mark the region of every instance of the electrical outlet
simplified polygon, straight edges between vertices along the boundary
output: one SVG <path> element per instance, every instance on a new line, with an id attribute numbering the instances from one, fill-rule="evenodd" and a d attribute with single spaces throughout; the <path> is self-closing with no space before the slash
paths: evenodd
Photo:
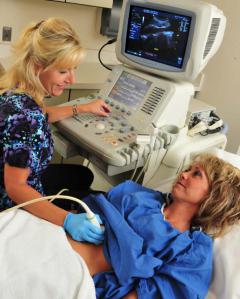
<path id="1" fill-rule="evenodd" d="M 12 37 L 12 27 L 7 26 L 3 26 L 2 31 L 2 41 L 6 41 L 10 42 Z"/>

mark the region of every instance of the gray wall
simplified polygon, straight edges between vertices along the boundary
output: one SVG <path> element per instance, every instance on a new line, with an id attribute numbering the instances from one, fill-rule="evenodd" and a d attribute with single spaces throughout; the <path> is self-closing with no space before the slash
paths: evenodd
<path id="1" fill-rule="evenodd" d="M 229 126 L 227 150 L 236 153 L 238 147 L 240 143 L 240 98 L 239 94 L 240 80 L 240 20 L 239 16 L 240 6 L 240 0 L 209 0 L 209 2 L 221 8 L 227 18 L 227 24 L 223 42 L 218 53 L 213 58 L 209 63 L 204 71 L 205 77 L 203 87 L 198 97 L 200 99 L 216 107 L 217 108 L 217 112 Z"/>

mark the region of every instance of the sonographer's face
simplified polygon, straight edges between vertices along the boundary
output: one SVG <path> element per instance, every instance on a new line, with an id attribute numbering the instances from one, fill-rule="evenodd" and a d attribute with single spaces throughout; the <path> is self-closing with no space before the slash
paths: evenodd
<path id="1" fill-rule="evenodd" d="M 39 78 L 43 86 L 48 94 L 52 96 L 57 96 L 61 95 L 66 87 L 67 86 L 74 83 L 75 81 L 75 70 L 74 68 L 71 68 L 67 69 L 50 69 L 46 71 L 44 70 L 40 71 L 39 76 Z"/>

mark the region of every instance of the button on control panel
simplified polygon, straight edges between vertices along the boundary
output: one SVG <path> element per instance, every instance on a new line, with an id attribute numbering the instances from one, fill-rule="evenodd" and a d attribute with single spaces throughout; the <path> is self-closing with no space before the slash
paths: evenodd
<path id="1" fill-rule="evenodd" d="M 111 110 L 110 114 L 106 117 L 97 116 L 93 114 L 80 114 L 73 117 L 77 120 L 86 128 L 86 134 L 90 134 L 94 136 L 93 138 L 99 142 L 106 146 L 111 146 L 115 149 L 121 149 L 125 147 L 134 142 L 136 138 L 136 134 L 135 129 L 133 125 L 129 123 L 129 118 L 131 114 L 131 111 L 117 103 L 117 104 L 113 101 L 106 99 L 105 102 L 110 106 Z"/>
<path id="2" fill-rule="evenodd" d="M 104 130 L 105 129 L 105 125 L 102 123 L 97 123 L 96 126 L 97 129 L 100 130 Z"/>

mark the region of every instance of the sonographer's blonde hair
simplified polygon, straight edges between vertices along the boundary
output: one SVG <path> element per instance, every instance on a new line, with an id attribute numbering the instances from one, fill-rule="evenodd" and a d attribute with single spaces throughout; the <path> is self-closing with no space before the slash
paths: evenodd
<path id="1" fill-rule="evenodd" d="M 42 66 L 45 71 L 51 68 L 71 68 L 77 66 L 82 59 L 83 53 L 78 37 L 72 27 L 64 20 L 57 18 L 49 18 L 49 19 L 36 23 L 30 24 L 22 33 L 18 41 L 13 45 L 14 63 L 12 67 L 6 72 L 4 76 L 0 78 L 0 93 L 16 87 L 16 91 L 25 92 L 31 96 L 32 96 L 39 106 L 43 107 L 43 99 L 46 94 L 46 91 L 40 81 L 37 69 L 38 66 Z"/>
<path id="2" fill-rule="evenodd" d="M 201 226 L 203 230 L 214 238 L 218 237 L 223 235 L 231 225 L 239 223 L 240 219 L 240 169 L 239 169 L 219 158 L 210 154 L 201 154 L 196 156 L 192 164 L 192 165 L 197 164 L 203 168 L 209 181 L 210 189 L 209 193 L 206 199 L 201 203 L 199 211 L 193 220 L 193 225 L 197 225 Z"/>

